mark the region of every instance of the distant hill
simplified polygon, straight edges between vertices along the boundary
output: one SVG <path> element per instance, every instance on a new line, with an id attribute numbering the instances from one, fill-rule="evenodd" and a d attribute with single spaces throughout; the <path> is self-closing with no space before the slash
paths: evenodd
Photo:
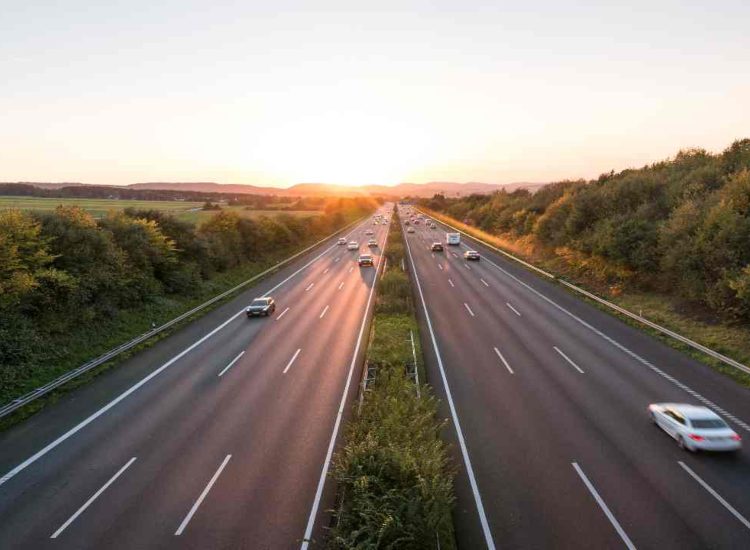
<path id="1" fill-rule="evenodd" d="M 439 192 L 452 197 L 474 194 L 487 194 L 503 189 L 510 191 L 523 188 L 535 191 L 547 184 L 532 183 L 491 184 L 478 182 L 457 183 L 453 182 L 401 183 L 394 186 L 380 185 L 348 186 L 320 183 L 300 183 L 287 188 L 282 188 L 241 184 L 221 184 L 213 182 L 144 182 L 115 187 L 129 189 L 150 190 L 187 191 L 206 193 L 223 193 L 292 196 L 355 196 L 362 195 L 430 197 Z M 81 183 L 61 183 L 15 182 L 51 190 L 65 187 L 89 185 Z"/>
<path id="2" fill-rule="evenodd" d="M 430 197 L 437 193 L 441 193 L 451 196 L 461 196 L 478 193 L 483 194 L 488 194 L 501 189 L 511 191 L 521 188 L 535 191 L 546 184 L 540 183 L 491 184 L 476 182 L 461 183 L 449 182 L 430 182 L 422 184 L 412 183 L 403 183 L 393 186 L 380 185 L 348 186 L 320 183 L 300 183 L 287 188 L 261 187 L 252 185 L 240 184 L 221 184 L 210 182 L 199 183 L 142 183 L 132 184 L 127 186 L 144 189 L 185 190 L 207 192 L 241 193 L 256 194 L 272 194 L 282 196 L 304 196 L 317 195 L 353 196 L 366 194 L 375 195 Z"/>

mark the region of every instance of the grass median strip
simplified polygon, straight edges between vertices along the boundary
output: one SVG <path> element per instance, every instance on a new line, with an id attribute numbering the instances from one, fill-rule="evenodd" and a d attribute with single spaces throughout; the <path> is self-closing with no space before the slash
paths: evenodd
<path id="1" fill-rule="evenodd" d="M 339 488 L 333 528 L 328 542 L 330 548 L 381 547 L 417 548 L 455 548 L 451 511 L 454 502 L 453 487 L 454 468 L 449 461 L 447 445 L 439 438 L 443 423 L 437 415 L 437 402 L 428 385 L 422 382 L 417 393 L 417 380 L 425 381 L 419 339 L 415 337 L 416 355 L 409 335 L 418 331 L 408 274 L 401 269 L 404 250 L 398 219 L 391 224 L 390 244 L 386 252 L 387 268 L 378 284 L 375 310 L 367 356 L 366 376 L 361 405 L 346 428 L 344 444 L 335 458 L 333 473 Z"/>

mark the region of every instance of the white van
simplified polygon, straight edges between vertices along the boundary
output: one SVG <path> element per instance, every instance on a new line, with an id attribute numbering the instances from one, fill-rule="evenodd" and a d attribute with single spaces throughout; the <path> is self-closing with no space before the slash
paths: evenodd
<path id="1" fill-rule="evenodd" d="M 449 245 L 460 245 L 460 233 L 446 233 L 446 243 Z"/>

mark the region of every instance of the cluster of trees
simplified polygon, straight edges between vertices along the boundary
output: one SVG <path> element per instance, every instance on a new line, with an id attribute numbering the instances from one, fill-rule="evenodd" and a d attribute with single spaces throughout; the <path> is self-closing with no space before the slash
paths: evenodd
<path id="1" fill-rule="evenodd" d="M 700 149 L 679 152 L 675 158 L 642 168 L 604 174 L 594 181 L 568 181 L 551 184 L 534 193 L 522 190 L 511 193 L 499 192 L 492 195 L 450 199 L 437 195 L 422 204 L 492 233 L 512 237 L 527 237 L 543 245 L 566 248 L 603 259 L 634 274 L 632 281 L 647 288 L 673 292 L 686 299 L 706 305 L 714 311 L 735 319 L 750 320 L 750 138 L 735 142 L 721 154 L 712 154 Z"/>
<path id="2" fill-rule="evenodd" d="M 233 212 L 221 211 L 197 226 L 158 210 L 135 210 L 113 211 L 98 221 L 82 208 L 61 206 L 50 212 L 23 211 L 16 209 L 0 210 L 0 386 L 22 374 L 23 367 L 39 359 L 39 347 L 56 336 L 70 334 L 82 326 L 99 326 L 108 322 L 122 310 L 133 309 L 164 296 L 186 297 L 198 293 L 215 274 L 247 263 L 279 258 L 336 230 L 355 218 L 372 210 L 374 205 L 355 199 L 329 199 L 321 216 L 297 217 L 286 214 L 255 219 L 242 218 Z"/>

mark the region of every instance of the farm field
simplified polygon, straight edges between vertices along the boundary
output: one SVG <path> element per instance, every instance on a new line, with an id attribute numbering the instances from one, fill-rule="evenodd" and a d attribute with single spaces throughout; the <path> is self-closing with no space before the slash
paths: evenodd
<path id="1" fill-rule="evenodd" d="M 197 223 L 215 214 L 217 210 L 200 211 L 203 202 L 130 200 L 78 198 L 54 198 L 38 197 L 0 196 L 0 209 L 7 208 L 17 208 L 25 210 L 50 211 L 60 205 L 69 206 L 78 206 L 90 212 L 93 216 L 98 217 L 104 216 L 110 210 L 120 210 L 130 207 L 144 209 L 156 209 L 170 212 L 180 219 Z M 273 216 L 282 213 L 305 217 L 320 214 L 318 211 L 288 211 L 266 210 L 246 210 L 241 206 L 223 207 L 223 211 L 233 211 L 243 217 L 254 218 L 262 215 Z"/>

